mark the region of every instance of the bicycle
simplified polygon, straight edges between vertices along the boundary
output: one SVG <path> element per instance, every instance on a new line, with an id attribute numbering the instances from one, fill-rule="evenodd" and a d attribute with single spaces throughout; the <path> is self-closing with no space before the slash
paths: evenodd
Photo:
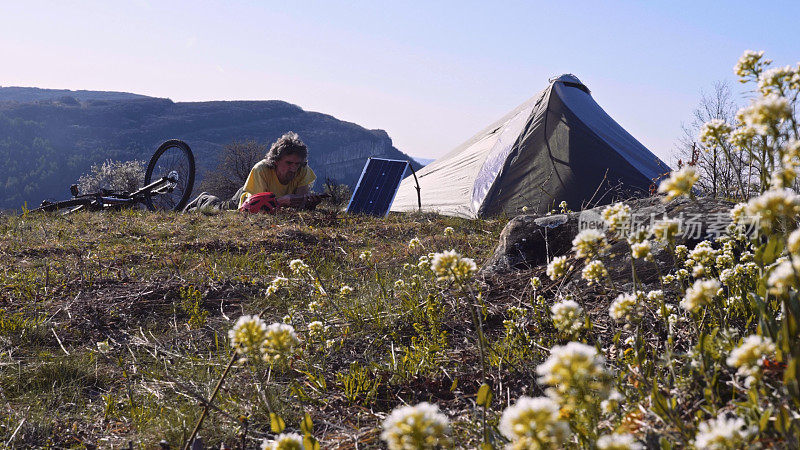
<path id="1" fill-rule="evenodd" d="M 144 178 L 144 186 L 133 192 L 102 190 L 94 193 L 80 194 L 77 185 L 70 185 L 70 191 L 74 198 L 66 200 L 53 202 L 46 200 L 37 208 L 31 211 L 56 212 L 67 214 L 78 211 L 92 211 L 117 210 L 136 207 L 141 205 L 152 211 L 159 210 L 181 211 L 187 203 L 192 192 L 195 176 L 195 163 L 194 156 L 189 146 L 181 140 L 171 139 L 160 145 L 149 161 Z"/>

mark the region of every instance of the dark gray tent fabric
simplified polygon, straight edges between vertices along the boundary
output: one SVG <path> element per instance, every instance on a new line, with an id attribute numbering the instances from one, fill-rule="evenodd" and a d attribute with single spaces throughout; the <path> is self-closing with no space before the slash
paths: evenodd
<path id="1" fill-rule="evenodd" d="M 423 209 L 463 217 L 486 217 L 501 213 L 514 214 L 526 207 L 533 212 L 543 213 L 550 210 L 563 200 L 573 209 L 610 202 L 622 198 L 647 194 L 660 177 L 669 171 L 668 167 L 621 127 L 594 102 L 587 88 L 573 75 L 563 75 L 551 83 L 546 89 L 467 142 L 417 173 L 420 185 Z M 392 211 L 417 210 L 415 183 L 411 177 L 401 183 Z"/>
<path id="2" fill-rule="evenodd" d="M 582 90 L 556 83 L 554 87 L 567 109 L 575 114 L 579 120 L 617 152 L 635 168 L 646 177 L 650 179 L 659 178 L 669 169 L 664 163 L 624 129 L 599 106 L 590 95 Z"/>

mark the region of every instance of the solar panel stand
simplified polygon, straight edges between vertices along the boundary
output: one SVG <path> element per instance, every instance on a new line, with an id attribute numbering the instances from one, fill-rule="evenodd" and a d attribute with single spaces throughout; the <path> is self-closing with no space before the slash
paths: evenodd
<path id="1" fill-rule="evenodd" d="M 411 162 L 407 160 L 408 164 L 408 166 L 411 170 L 416 184 L 415 189 L 416 187 L 418 202 L 418 211 L 421 211 L 421 196 L 420 192 L 421 190 L 415 171 Z"/>

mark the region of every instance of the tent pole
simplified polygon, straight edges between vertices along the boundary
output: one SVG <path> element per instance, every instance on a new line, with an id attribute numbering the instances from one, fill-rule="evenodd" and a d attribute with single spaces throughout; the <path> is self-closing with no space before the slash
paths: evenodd
<path id="1" fill-rule="evenodd" d="M 418 200 L 418 211 L 421 211 L 421 197 L 420 193 L 421 189 L 419 185 L 417 177 L 412 165 L 410 161 L 407 160 L 409 168 L 411 169 L 413 177 L 414 177 L 416 185 L 416 188 Z"/>

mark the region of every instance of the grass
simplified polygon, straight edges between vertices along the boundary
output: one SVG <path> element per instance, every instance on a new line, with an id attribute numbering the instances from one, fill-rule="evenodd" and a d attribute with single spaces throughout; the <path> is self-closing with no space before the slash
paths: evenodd
<path id="1" fill-rule="evenodd" d="M 648 286 L 616 278 L 613 283 L 590 286 L 580 279 L 581 262 L 571 256 L 569 282 L 548 280 L 543 266 L 503 275 L 478 275 L 472 282 L 439 280 L 424 262 L 430 253 L 452 249 L 481 263 L 492 254 L 506 220 L 464 220 L 429 214 L 392 215 L 379 219 L 322 211 L 250 216 L 234 213 L 208 215 L 136 212 L 81 213 L 65 217 L 45 215 L 0 216 L 0 411 L 0 444 L 21 447 L 91 448 L 129 445 L 151 449 L 164 439 L 174 448 L 184 444 L 233 354 L 227 333 L 241 315 L 258 314 L 268 323 L 290 322 L 300 338 L 299 348 L 287 361 L 272 365 L 257 361 L 235 363 L 211 406 L 200 433 L 208 445 L 257 447 L 264 437 L 275 437 L 277 416 L 285 422 L 287 432 L 299 432 L 306 413 L 313 423 L 313 435 L 324 448 L 381 448 L 381 423 L 397 406 L 433 402 L 450 418 L 454 443 L 460 448 L 501 447 L 508 442 L 497 429 L 503 410 L 523 396 L 543 396 L 546 388 L 535 371 L 559 346 L 577 340 L 605 356 L 609 377 L 566 385 L 559 412 L 574 434 L 571 446 L 592 449 L 601 433 L 630 433 L 650 447 L 687 446 L 694 440 L 700 422 L 727 412 L 739 414 L 761 431 L 755 443 L 790 446 L 800 423 L 792 414 L 797 403 L 793 342 L 798 342 L 792 319 L 780 327 L 774 316 L 783 305 L 797 305 L 796 292 L 782 299 L 765 292 L 766 271 L 744 275 L 702 313 L 683 312 L 677 306 L 691 280 L 664 282 L 655 274 Z M 745 336 L 763 331 L 782 347 L 789 369 L 766 370 L 749 389 L 724 360 Z M 614 323 L 608 310 L 616 295 L 638 289 L 664 289 L 662 300 L 642 300 L 634 321 Z M 551 305 L 565 298 L 577 300 L 587 316 L 577 332 L 559 332 L 551 317 Z M 779 252 L 765 243 L 730 240 L 714 252 L 736 259 L 753 250 L 763 268 L 777 260 Z M 606 388 L 618 389 L 624 399 L 607 411 L 600 411 Z M 630 248 L 624 240 L 614 240 L 609 262 L 623 261 Z M 311 268 L 306 275 L 292 274 L 290 261 L 301 259 Z M 719 277 L 728 262 L 708 263 L 707 270 Z M 668 305 L 681 317 L 672 326 L 664 312 Z M 286 285 L 269 294 L 275 277 L 287 277 Z M 678 267 L 663 267 L 660 273 L 674 275 Z M 542 284 L 534 289 L 530 277 L 540 277 Z M 417 237 L 422 247 L 408 246 Z"/>
<path id="2" fill-rule="evenodd" d="M 235 370 L 227 381 L 201 433 L 208 444 L 241 442 L 242 417 L 248 417 L 247 441 L 252 445 L 269 433 L 269 416 L 258 390 L 271 398 L 291 429 L 295 429 L 305 409 L 311 413 L 324 445 L 376 445 L 375 429 L 384 414 L 400 402 L 444 399 L 467 412 L 478 384 L 470 331 L 453 293 L 423 285 L 398 291 L 393 284 L 412 275 L 402 265 L 415 264 L 421 254 L 453 248 L 480 261 L 491 254 L 504 221 L 468 221 L 432 215 L 391 215 L 385 219 L 349 216 L 332 211 L 266 216 L 157 214 L 131 211 L 105 214 L 3 216 L 0 220 L 0 363 L 0 408 L 9 414 L 0 421 L 0 442 L 21 446 L 137 445 L 150 448 L 164 438 L 175 447 L 186 437 L 230 354 L 227 332 L 238 316 L 263 311 L 267 323 L 289 316 L 304 341 L 303 361 L 270 373 L 269 367 Z M 288 261 L 299 258 L 310 264 L 331 295 L 323 309 L 311 313 L 307 306 L 318 297 L 304 287 L 269 298 L 263 293 L 275 276 L 288 274 Z M 306 325 L 320 319 L 328 326 L 326 339 L 314 341 L 303 335 Z M 406 243 L 414 237 L 420 237 L 425 251 L 409 252 Z M 337 292 L 343 284 L 354 287 L 353 294 L 342 298 Z M 459 230 L 453 237 L 445 237 L 442 232 L 447 225 Z M 358 259 L 363 250 L 373 251 L 372 262 Z M 109 353 L 98 352 L 97 343 L 109 341 Z"/>

